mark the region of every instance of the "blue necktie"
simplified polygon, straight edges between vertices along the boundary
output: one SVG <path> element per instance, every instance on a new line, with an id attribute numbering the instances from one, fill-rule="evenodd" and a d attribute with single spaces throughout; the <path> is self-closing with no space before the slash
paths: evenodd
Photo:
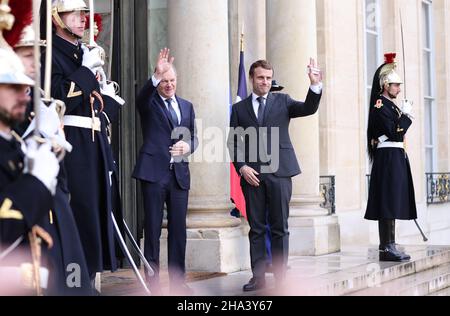
<path id="1" fill-rule="evenodd" d="M 264 102 L 264 97 L 258 97 L 257 100 L 259 102 L 258 115 L 258 123 L 261 127 L 263 125 L 265 112 L 265 106 L 266 106 Z"/>
<path id="2" fill-rule="evenodd" d="M 178 117 L 175 111 L 172 106 L 172 99 L 167 99 L 166 102 L 168 106 L 169 111 L 172 121 L 172 122 L 174 126 L 178 126 L 179 125 L 178 121 Z"/>

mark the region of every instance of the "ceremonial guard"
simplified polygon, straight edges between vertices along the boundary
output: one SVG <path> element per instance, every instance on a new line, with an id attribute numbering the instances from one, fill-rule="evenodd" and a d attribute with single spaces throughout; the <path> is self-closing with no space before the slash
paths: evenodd
<path id="1" fill-rule="evenodd" d="M 401 91 L 402 80 L 395 70 L 396 66 L 395 58 L 396 54 L 385 54 L 385 63 L 379 67 L 375 74 L 371 96 L 368 129 L 367 135 L 369 156 L 373 164 L 372 168 L 368 202 L 365 219 L 378 221 L 380 242 L 379 249 L 379 261 L 410 261 L 410 256 L 401 251 L 396 247 L 395 234 L 395 220 L 413 220 L 417 218 L 414 189 L 409 160 L 405 148 L 405 136 L 412 124 L 412 104 L 404 99 L 399 107 L 394 103 Z"/>
<path id="2" fill-rule="evenodd" d="M 117 269 L 117 261 L 112 217 L 114 212 L 118 224 L 123 223 L 119 203 L 113 203 L 113 197 L 118 196 L 118 192 L 111 192 L 118 187 L 112 185 L 112 176 L 116 171 L 115 165 L 108 136 L 109 119 L 116 116 L 123 101 L 115 94 L 115 90 L 111 83 L 107 83 L 103 69 L 102 50 L 97 47 L 88 47 L 80 42 L 86 27 L 86 14 L 89 10 L 83 0 L 55 0 L 52 6 L 52 14 L 54 26 L 52 63 L 52 97 L 63 101 L 66 105 L 66 112 L 64 118 L 64 128 L 67 139 L 73 147 L 72 152 L 66 156 L 64 163 L 71 205 L 81 238 L 91 281 L 95 279 L 95 274 L 106 269 L 113 270 Z"/>
<path id="3" fill-rule="evenodd" d="M 36 290 L 35 294 L 42 295 L 42 289 L 47 286 L 48 270 L 41 266 L 41 259 L 43 255 L 41 245 L 51 247 L 52 239 L 48 233 L 36 224 L 40 222 L 53 207 L 53 196 L 55 192 L 59 167 L 56 155 L 52 153 L 50 144 L 44 141 L 40 146 L 33 138 L 27 147 L 11 129 L 14 122 L 14 111 L 25 108 L 30 99 L 29 94 L 30 88 L 35 82 L 25 75 L 23 64 L 11 48 L 7 47 L 0 30 L 0 94 L 0 251 L 0 272 L 1 278 L 0 293 L 31 294 L 25 290 L 25 285 L 31 286 Z M 1 28 L 13 20 L 9 15 L 9 7 L 5 4 L 1 4 L 0 13 Z"/>
<path id="4" fill-rule="evenodd" d="M 45 295 L 88 295 L 92 293 L 88 270 L 79 234 L 69 201 L 67 182 L 64 171 L 58 174 L 58 183 L 56 189 L 54 206 L 39 224 L 49 233 L 53 241 L 53 246 L 49 252 L 49 263 L 50 273 L 48 290 Z M 40 71 L 39 65 L 35 65 L 34 46 L 46 47 L 46 43 L 42 39 L 36 42 L 35 33 L 32 27 L 26 23 L 32 23 L 32 0 L 27 0 L 10 0 L 11 13 L 22 23 L 16 23 L 10 32 L 5 32 L 5 38 L 15 51 L 24 64 L 26 74 L 32 79 Z M 50 91 L 42 94 L 43 99 L 36 108 L 40 114 L 39 134 L 51 142 L 54 150 L 62 161 L 65 151 L 71 151 L 71 145 L 66 142 L 62 128 L 61 116 L 64 109 L 64 105 L 50 98 L 45 98 L 45 94 L 50 95 Z M 35 107 L 33 97 L 27 107 L 26 112 L 22 110 L 15 113 L 16 131 L 23 139 L 33 136 L 36 125 L 35 119 L 33 119 Z"/>

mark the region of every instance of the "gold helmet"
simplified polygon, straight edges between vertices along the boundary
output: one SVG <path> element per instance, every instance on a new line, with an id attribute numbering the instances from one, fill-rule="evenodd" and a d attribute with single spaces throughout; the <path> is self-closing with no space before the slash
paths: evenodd
<path id="1" fill-rule="evenodd" d="M 62 13 L 75 12 L 75 11 L 80 12 L 90 12 L 89 8 L 83 0 L 53 0 L 52 7 L 52 15 L 55 21 L 60 27 L 68 32 L 77 38 L 82 39 L 78 35 L 74 34 L 70 28 L 62 21 L 60 14 Z"/>
<path id="2" fill-rule="evenodd" d="M 89 8 L 83 0 L 53 0 L 52 7 L 52 9 L 56 11 L 57 13 L 61 13 L 77 11 L 82 11 L 89 12 Z"/>
<path id="3" fill-rule="evenodd" d="M 10 30 L 14 22 L 14 16 L 10 13 L 11 9 L 6 0 L 1 0 L 0 3 L 0 84 L 25 85 L 34 85 L 34 81 L 25 75 L 25 69 L 20 58 L 16 55 L 3 37 L 3 30 Z"/>
<path id="4" fill-rule="evenodd" d="M 8 1 L 5 0 L 1 0 L 0 3 L 0 47 L 7 47 L 9 46 L 5 40 L 2 32 L 5 30 L 10 30 L 13 26 L 15 20 L 14 15 L 11 14 L 11 9 L 8 4 Z"/>
<path id="5" fill-rule="evenodd" d="M 385 54 L 385 65 L 381 68 L 379 77 L 380 79 L 380 87 L 382 88 L 387 84 L 403 84 L 403 82 L 400 76 L 396 73 L 397 64 L 395 60 L 396 55 L 395 53 Z"/>
<path id="6" fill-rule="evenodd" d="M 10 49 L 6 48 L 0 48 L 0 84 L 25 85 L 31 86 L 34 85 L 34 81 L 25 74 L 25 69 L 21 61 L 17 55 Z"/>
<path id="7" fill-rule="evenodd" d="M 16 48 L 27 47 L 33 47 L 36 41 L 38 42 L 39 46 L 44 47 L 46 46 L 46 41 L 44 40 L 36 40 L 35 32 L 34 31 L 31 25 L 29 25 L 24 28 L 22 32 L 21 37 L 19 41 L 14 47 L 16 50 Z"/>

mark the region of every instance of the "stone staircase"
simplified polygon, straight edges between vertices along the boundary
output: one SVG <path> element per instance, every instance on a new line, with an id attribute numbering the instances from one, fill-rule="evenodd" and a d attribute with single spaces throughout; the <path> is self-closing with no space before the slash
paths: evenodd
<path id="1" fill-rule="evenodd" d="M 331 268 L 336 261 L 336 271 L 331 271 L 305 278 L 304 273 L 290 273 L 290 282 L 286 290 L 276 294 L 279 295 L 307 295 L 342 296 L 346 295 L 359 296 L 411 296 L 444 295 L 450 294 L 450 247 L 418 246 L 409 246 L 404 249 L 413 259 L 407 263 L 377 262 L 378 252 L 376 248 L 368 248 L 365 262 L 363 256 L 364 252 L 345 252 L 338 254 L 325 256 L 321 259 Z M 294 272 L 297 266 L 295 259 L 292 263 Z M 320 267 L 320 259 L 316 260 L 316 268 Z M 349 258 L 354 258 L 353 263 Z"/>
<path id="2" fill-rule="evenodd" d="M 272 274 L 266 274 L 267 286 L 266 290 L 249 293 L 244 293 L 241 288 L 252 276 L 251 271 L 244 271 L 228 274 L 212 275 L 206 278 L 188 278 L 189 285 L 195 290 L 194 296 L 210 297 L 255 295 L 256 296 L 429 296 L 450 296 L 450 246 L 407 246 L 402 249 L 412 256 L 412 261 L 405 263 L 378 262 L 378 251 L 376 247 L 358 247 L 344 248 L 341 252 L 328 255 L 311 257 L 305 256 L 290 258 L 286 284 L 282 291 L 274 291 L 275 283 Z M 127 270 L 122 272 L 103 276 L 105 295 L 142 295 L 142 290 L 131 271 Z M 163 294 L 168 294 L 166 289 Z"/>
<path id="3" fill-rule="evenodd" d="M 426 296 L 441 292 L 444 293 L 450 291 L 450 264 L 446 264 L 425 271 L 399 278 L 380 285 L 379 287 L 364 289 L 351 294 L 357 296 Z"/>

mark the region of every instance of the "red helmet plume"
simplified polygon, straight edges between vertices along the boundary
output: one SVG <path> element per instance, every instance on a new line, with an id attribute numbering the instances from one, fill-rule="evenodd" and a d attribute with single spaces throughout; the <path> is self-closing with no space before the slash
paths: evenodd
<path id="1" fill-rule="evenodd" d="M 387 53 L 384 55 L 385 59 L 385 64 L 390 64 L 395 62 L 396 54 L 397 53 Z"/>
<path id="2" fill-rule="evenodd" d="M 95 21 L 94 28 L 94 40 L 96 41 L 99 35 L 102 31 L 102 17 L 100 14 L 96 13 L 94 15 L 94 23 Z M 88 14 L 86 17 L 86 30 L 88 30 L 90 26 L 90 22 Z M 95 28 L 96 25 L 96 30 Z"/>
<path id="3" fill-rule="evenodd" d="M 9 5 L 11 9 L 11 13 L 15 18 L 14 24 L 11 30 L 3 33 L 5 39 L 12 48 L 20 41 L 22 34 L 24 28 L 32 23 L 33 19 L 32 6 L 32 0 L 10 0 Z"/>

